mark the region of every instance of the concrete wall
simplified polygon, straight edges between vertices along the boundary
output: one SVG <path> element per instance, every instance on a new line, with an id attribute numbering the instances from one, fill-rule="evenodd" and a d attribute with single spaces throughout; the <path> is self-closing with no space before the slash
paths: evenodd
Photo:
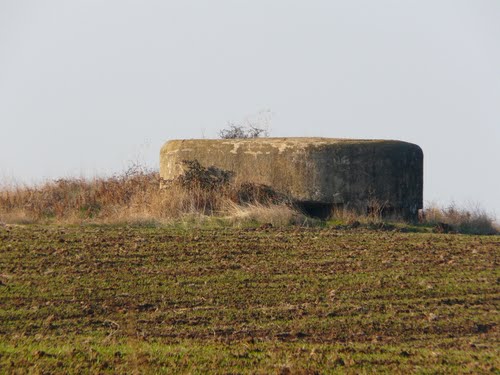
<path id="1" fill-rule="evenodd" d="M 180 161 L 197 159 L 203 166 L 214 166 L 235 172 L 236 178 L 241 181 L 247 181 L 269 185 L 276 190 L 290 195 L 298 202 L 306 204 L 313 203 L 354 208 L 365 212 L 374 201 L 385 204 L 389 211 L 395 211 L 409 218 L 414 218 L 423 204 L 423 152 L 417 145 L 398 141 L 372 140 L 355 140 L 320 138 L 259 138 L 254 139 L 220 140 L 175 140 L 166 143 L 161 150 L 160 163 L 160 176 L 166 180 L 174 178 L 183 172 Z"/>

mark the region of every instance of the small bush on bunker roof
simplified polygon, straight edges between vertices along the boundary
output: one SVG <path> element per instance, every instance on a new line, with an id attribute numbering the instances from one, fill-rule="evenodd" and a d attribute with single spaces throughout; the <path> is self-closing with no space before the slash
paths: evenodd
<path id="1" fill-rule="evenodd" d="M 268 133 L 266 129 L 253 125 L 246 126 L 233 124 L 234 123 L 228 123 L 227 127 L 219 131 L 219 137 L 223 139 L 245 139 L 252 138 L 267 137 Z"/>
<path id="2" fill-rule="evenodd" d="M 269 136 L 270 123 L 273 116 L 272 110 L 263 110 L 249 116 L 242 120 L 237 122 L 228 122 L 225 128 L 219 131 L 219 137 L 223 139 L 243 139 L 265 137 Z"/>

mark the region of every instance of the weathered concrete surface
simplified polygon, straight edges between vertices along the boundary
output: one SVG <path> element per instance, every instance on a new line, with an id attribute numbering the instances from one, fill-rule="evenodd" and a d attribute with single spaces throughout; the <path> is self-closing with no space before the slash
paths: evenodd
<path id="1" fill-rule="evenodd" d="M 213 166 L 234 172 L 237 180 L 266 184 L 283 193 L 288 194 L 298 202 L 326 204 L 338 207 L 348 207 L 362 211 L 369 210 L 375 202 L 385 205 L 387 211 L 396 212 L 410 218 L 415 218 L 423 203 L 423 153 L 419 146 L 401 141 L 332 139 L 328 138 L 260 138 L 254 139 L 219 140 L 175 140 L 167 142 L 162 148 L 160 158 L 160 176 L 168 180 L 174 178 L 183 172 L 181 161 L 197 159 L 204 167 Z"/>

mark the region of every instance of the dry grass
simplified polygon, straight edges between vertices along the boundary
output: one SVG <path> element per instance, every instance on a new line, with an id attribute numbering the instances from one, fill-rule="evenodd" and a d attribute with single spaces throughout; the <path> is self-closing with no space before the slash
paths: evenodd
<path id="1" fill-rule="evenodd" d="M 158 173 L 140 168 L 134 168 L 122 174 L 106 178 L 95 178 L 90 180 L 75 178 L 50 181 L 38 186 L 16 185 L 0 190 L 0 222 L 19 224 L 39 222 L 54 222 L 69 224 L 86 222 L 99 223 L 142 223 L 184 221 L 202 221 L 213 215 L 228 217 L 231 222 L 240 223 L 253 221 L 269 223 L 279 226 L 300 221 L 301 215 L 285 204 L 285 200 L 267 187 L 258 185 L 231 183 L 227 177 L 220 179 L 219 171 L 201 168 L 195 164 L 177 181 L 162 181 Z"/>
<path id="2" fill-rule="evenodd" d="M 86 220 L 102 220 L 117 219 L 130 216 L 158 215 L 158 208 L 155 204 L 161 198 L 159 192 L 159 176 L 155 173 L 138 170 L 107 178 L 95 178 L 90 180 L 75 178 L 50 181 L 38 186 L 28 186 L 20 185 L 4 188 L 0 193 L 0 220 L 8 222 L 36 222 L 53 219 L 63 222 L 72 222 Z"/>
<path id="3" fill-rule="evenodd" d="M 380 223 L 384 221 L 384 217 L 382 215 L 382 211 L 378 210 L 374 210 L 370 212 L 365 213 L 361 213 L 357 210 L 344 207 L 346 208 L 337 208 L 333 210 L 331 215 L 329 219 L 333 221 L 344 223 L 351 225 L 356 222 L 364 224 Z"/>
<path id="4" fill-rule="evenodd" d="M 500 232 L 500 229 L 492 216 L 483 208 L 476 204 L 470 204 L 467 206 L 461 207 L 454 203 L 446 207 L 440 207 L 434 203 L 429 203 L 424 212 L 423 222 L 429 225 L 435 226 L 438 230 L 453 231 L 460 233 L 473 234 L 496 234 Z"/>
<path id="5" fill-rule="evenodd" d="M 304 225 L 309 224 L 312 220 L 285 204 L 268 204 L 268 205 L 257 203 L 241 205 L 233 202 L 229 202 L 224 212 L 227 212 L 229 221 L 234 224 L 239 225 L 262 223 L 270 224 L 274 227 L 282 227 L 290 225 Z"/>
<path id="6" fill-rule="evenodd" d="M 313 221 L 295 209 L 288 198 L 274 191 L 267 186 L 232 181 L 229 174 L 214 168 L 203 168 L 196 162 L 186 163 L 186 173 L 176 181 L 162 181 L 157 172 L 135 167 L 122 174 L 106 178 L 95 178 L 90 180 L 75 178 L 50 181 L 38 186 L 11 186 L 0 190 L 0 222 L 16 224 L 55 222 L 62 224 L 89 223 L 122 223 L 143 224 L 181 222 L 192 224 L 205 222 L 214 216 L 221 217 L 236 226 L 265 223 L 275 226 L 298 225 L 310 225 Z M 445 208 L 430 203 L 426 208 L 421 224 L 440 231 L 473 234 L 496 234 L 500 231 L 493 217 L 477 205 L 463 208 L 453 204 Z M 373 202 L 371 212 L 361 214 L 354 209 L 344 208 L 333 210 L 330 222 L 351 226 L 363 226 L 382 225 L 386 221 L 396 222 L 402 219 L 383 216 L 385 205 Z"/>
<path id="7" fill-rule="evenodd" d="M 62 179 L 47 182 L 38 186 L 32 186 L 18 185 L 5 188 L 0 192 L 0 220 L 7 222 L 36 222 L 54 219 L 65 223 L 81 220 L 100 220 L 119 219 L 130 216 L 154 215 L 153 209 L 157 209 L 153 203 L 159 199 L 158 192 L 159 178 L 156 173 L 138 171 L 108 178 L 96 178 L 89 180 L 76 178 L 70 179 Z"/>
<path id="8" fill-rule="evenodd" d="M 434 203 L 428 203 L 420 218 L 420 225 L 432 228 L 437 232 L 443 232 L 484 235 L 491 235 L 500 233 L 500 227 L 493 216 L 477 204 L 471 204 L 461 207 L 454 203 L 446 207 L 442 207 Z M 384 215 L 384 205 L 373 202 L 371 211 L 366 213 L 360 213 L 358 210 L 346 208 L 337 208 L 333 210 L 329 220 L 334 223 L 342 224 L 350 226 L 355 226 L 362 225 L 366 226 L 381 225 L 386 222 L 397 223 L 404 223 L 405 221 L 397 215 L 389 216 Z"/>
<path id="9" fill-rule="evenodd" d="M 356 226 L 360 225 L 369 226 L 377 226 L 382 225 L 387 222 L 405 222 L 402 216 L 396 213 L 391 213 L 389 209 L 390 207 L 389 202 L 380 202 L 375 199 L 371 199 L 368 204 L 369 210 L 363 211 L 359 209 L 347 206 L 333 208 L 330 215 L 329 220 L 335 223 L 351 226 Z"/>

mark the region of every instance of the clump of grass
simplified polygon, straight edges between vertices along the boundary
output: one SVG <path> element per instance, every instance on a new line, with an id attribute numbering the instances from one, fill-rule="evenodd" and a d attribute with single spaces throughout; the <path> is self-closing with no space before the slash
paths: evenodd
<path id="1" fill-rule="evenodd" d="M 435 227 L 437 231 L 452 231 L 460 233 L 469 234 L 491 235 L 500 233 L 498 225 L 492 215 L 478 205 L 471 204 L 467 207 L 461 207 L 454 203 L 452 203 L 446 207 L 440 207 L 434 203 L 430 203 L 426 208 L 422 220 L 423 223 Z"/>
<path id="2" fill-rule="evenodd" d="M 347 206 L 337 207 L 333 208 L 330 215 L 329 220 L 332 224 L 345 225 L 352 227 L 362 226 L 375 227 L 381 226 L 387 223 L 388 221 L 393 222 L 404 222 L 402 217 L 394 214 L 390 215 L 386 212 L 389 204 L 372 199 L 368 205 L 369 209 L 365 210 L 361 210 L 357 208 Z"/>
<path id="3" fill-rule="evenodd" d="M 267 204 L 257 203 L 240 205 L 233 202 L 228 202 L 228 205 L 225 210 L 228 214 L 228 218 L 231 223 L 239 225 L 249 225 L 263 223 L 275 227 L 282 227 L 292 225 L 306 225 L 313 221 L 296 210 L 289 205 L 285 204 Z"/>

